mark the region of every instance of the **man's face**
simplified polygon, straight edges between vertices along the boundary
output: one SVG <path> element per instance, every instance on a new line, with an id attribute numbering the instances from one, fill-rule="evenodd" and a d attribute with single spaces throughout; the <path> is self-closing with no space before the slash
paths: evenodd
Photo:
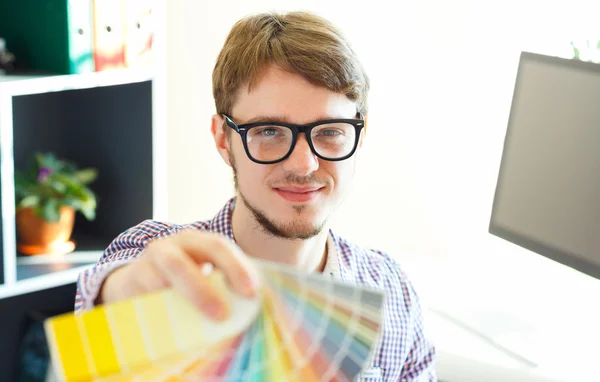
<path id="1" fill-rule="evenodd" d="M 213 132 L 222 156 L 233 168 L 238 199 L 254 216 L 263 229 L 276 236 L 292 239 L 306 239 L 319 233 L 330 215 L 338 206 L 346 195 L 354 173 L 356 155 L 346 160 L 335 162 L 320 159 L 311 151 L 304 134 L 299 134 L 294 150 L 288 158 L 281 162 L 267 165 L 255 163 L 248 158 L 240 135 L 232 130 L 224 134 L 231 134 L 231 140 L 224 139 L 214 127 L 223 121 L 217 117 L 213 122 Z M 231 113 L 231 118 L 238 124 L 285 119 L 287 123 L 304 124 L 326 119 L 356 118 L 356 104 L 345 96 L 311 84 L 299 75 L 284 71 L 272 66 L 265 73 L 255 88 L 249 93 L 246 88 L 240 91 Z"/>

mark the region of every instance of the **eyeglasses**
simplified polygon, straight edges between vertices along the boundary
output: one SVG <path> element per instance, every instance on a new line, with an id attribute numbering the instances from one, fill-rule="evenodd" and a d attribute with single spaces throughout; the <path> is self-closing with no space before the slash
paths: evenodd
<path id="1" fill-rule="evenodd" d="M 357 147 L 361 131 L 364 126 L 364 121 L 359 113 L 360 119 L 334 119 L 319 121 L 304 125 L 299 125 L 276 122 L 260 122 L 237 125 L 228 115 L 223 115 L 228 126 L 240 134 L 246 153 L 251 160 L 260 164 L 271 164 L 280 162 L 289 157 L 295 146 L 299 133 L 304 133 L 310 148 L 317 157 L 330 161 L 339 161 L 347 159 L 353 155 Z"/>

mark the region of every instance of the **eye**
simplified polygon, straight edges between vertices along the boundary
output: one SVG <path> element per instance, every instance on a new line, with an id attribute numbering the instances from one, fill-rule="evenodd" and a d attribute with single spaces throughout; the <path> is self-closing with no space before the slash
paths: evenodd
<path id="1" fill-rule="evenodd" d="M 280 133 L 279 129 L 278 129 L 274 127 L 264 127 L 266 128 L 261 128 L 256 130 L 254 134 L 256 136 L 272 137 L 276 136 Z"/>
<path id="2" fill-rule="evenodd" d="M 338 130 L 329 129 L 325 130 L 322 130 L 318 132 L 318 135 L 321 136 L 330 137 L 334 137 L 342 134 L 343 133 Z"/>
<path id="3" fill-rule="evenodd" d="M 354 127 L 350 124 L 344 123 L 327 123 L 329 124 L 320 125 L 311 131 L 314 138 L 328 139 L 326 140 L 337 139 L 342 139 L 353 136 L 354 131 Z"/>

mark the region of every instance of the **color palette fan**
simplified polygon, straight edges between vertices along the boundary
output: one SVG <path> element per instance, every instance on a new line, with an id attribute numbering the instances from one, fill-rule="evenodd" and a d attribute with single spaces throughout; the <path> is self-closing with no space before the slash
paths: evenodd
<path id="1" fill-rule="evenodd" d="M 230 291 L 221 273 L 213 272 L 209 278 L 230 303 L 230 314 L 227 320 L 219 322 L 208 319 L 176 291 L 168 289 L 97 307 L 77 315 L 70 313 L 50 318 L 44 323 L 56 379 L 63 381 L 288 381 L 353 381 L 370 359 L 379 335 L 382 317 L 383 292 L 343 283 L 317 274 L 311 274 L 273 263 L 257 262 L 263 281 L 259 297 L 250 300 Z"/>

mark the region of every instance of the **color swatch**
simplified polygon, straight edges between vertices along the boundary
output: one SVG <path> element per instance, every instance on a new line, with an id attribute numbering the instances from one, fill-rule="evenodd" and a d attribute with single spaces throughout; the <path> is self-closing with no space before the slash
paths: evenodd
<path id="1" fill-rule="evenodd" d="M 229 290 L 221 272 L 212 272 L 211 280 L 230 304 L 230 316 L 225 322 L 216 322 L 207 318 L 176 291 L 169 289 L 94 308 L 79 315 L 65 314 L 48 319 L 44 324 L 56 378 L 62 381 L 257 381 L 353 381 L 369 359 L 379 335 L 382 316 L 383 295 L 381 291 L 345 284 L 318 274 L 311 274 L 274 263 L 256 262 L 264 281 L 258 298 L 252 299 L 242 297 Z"/>

